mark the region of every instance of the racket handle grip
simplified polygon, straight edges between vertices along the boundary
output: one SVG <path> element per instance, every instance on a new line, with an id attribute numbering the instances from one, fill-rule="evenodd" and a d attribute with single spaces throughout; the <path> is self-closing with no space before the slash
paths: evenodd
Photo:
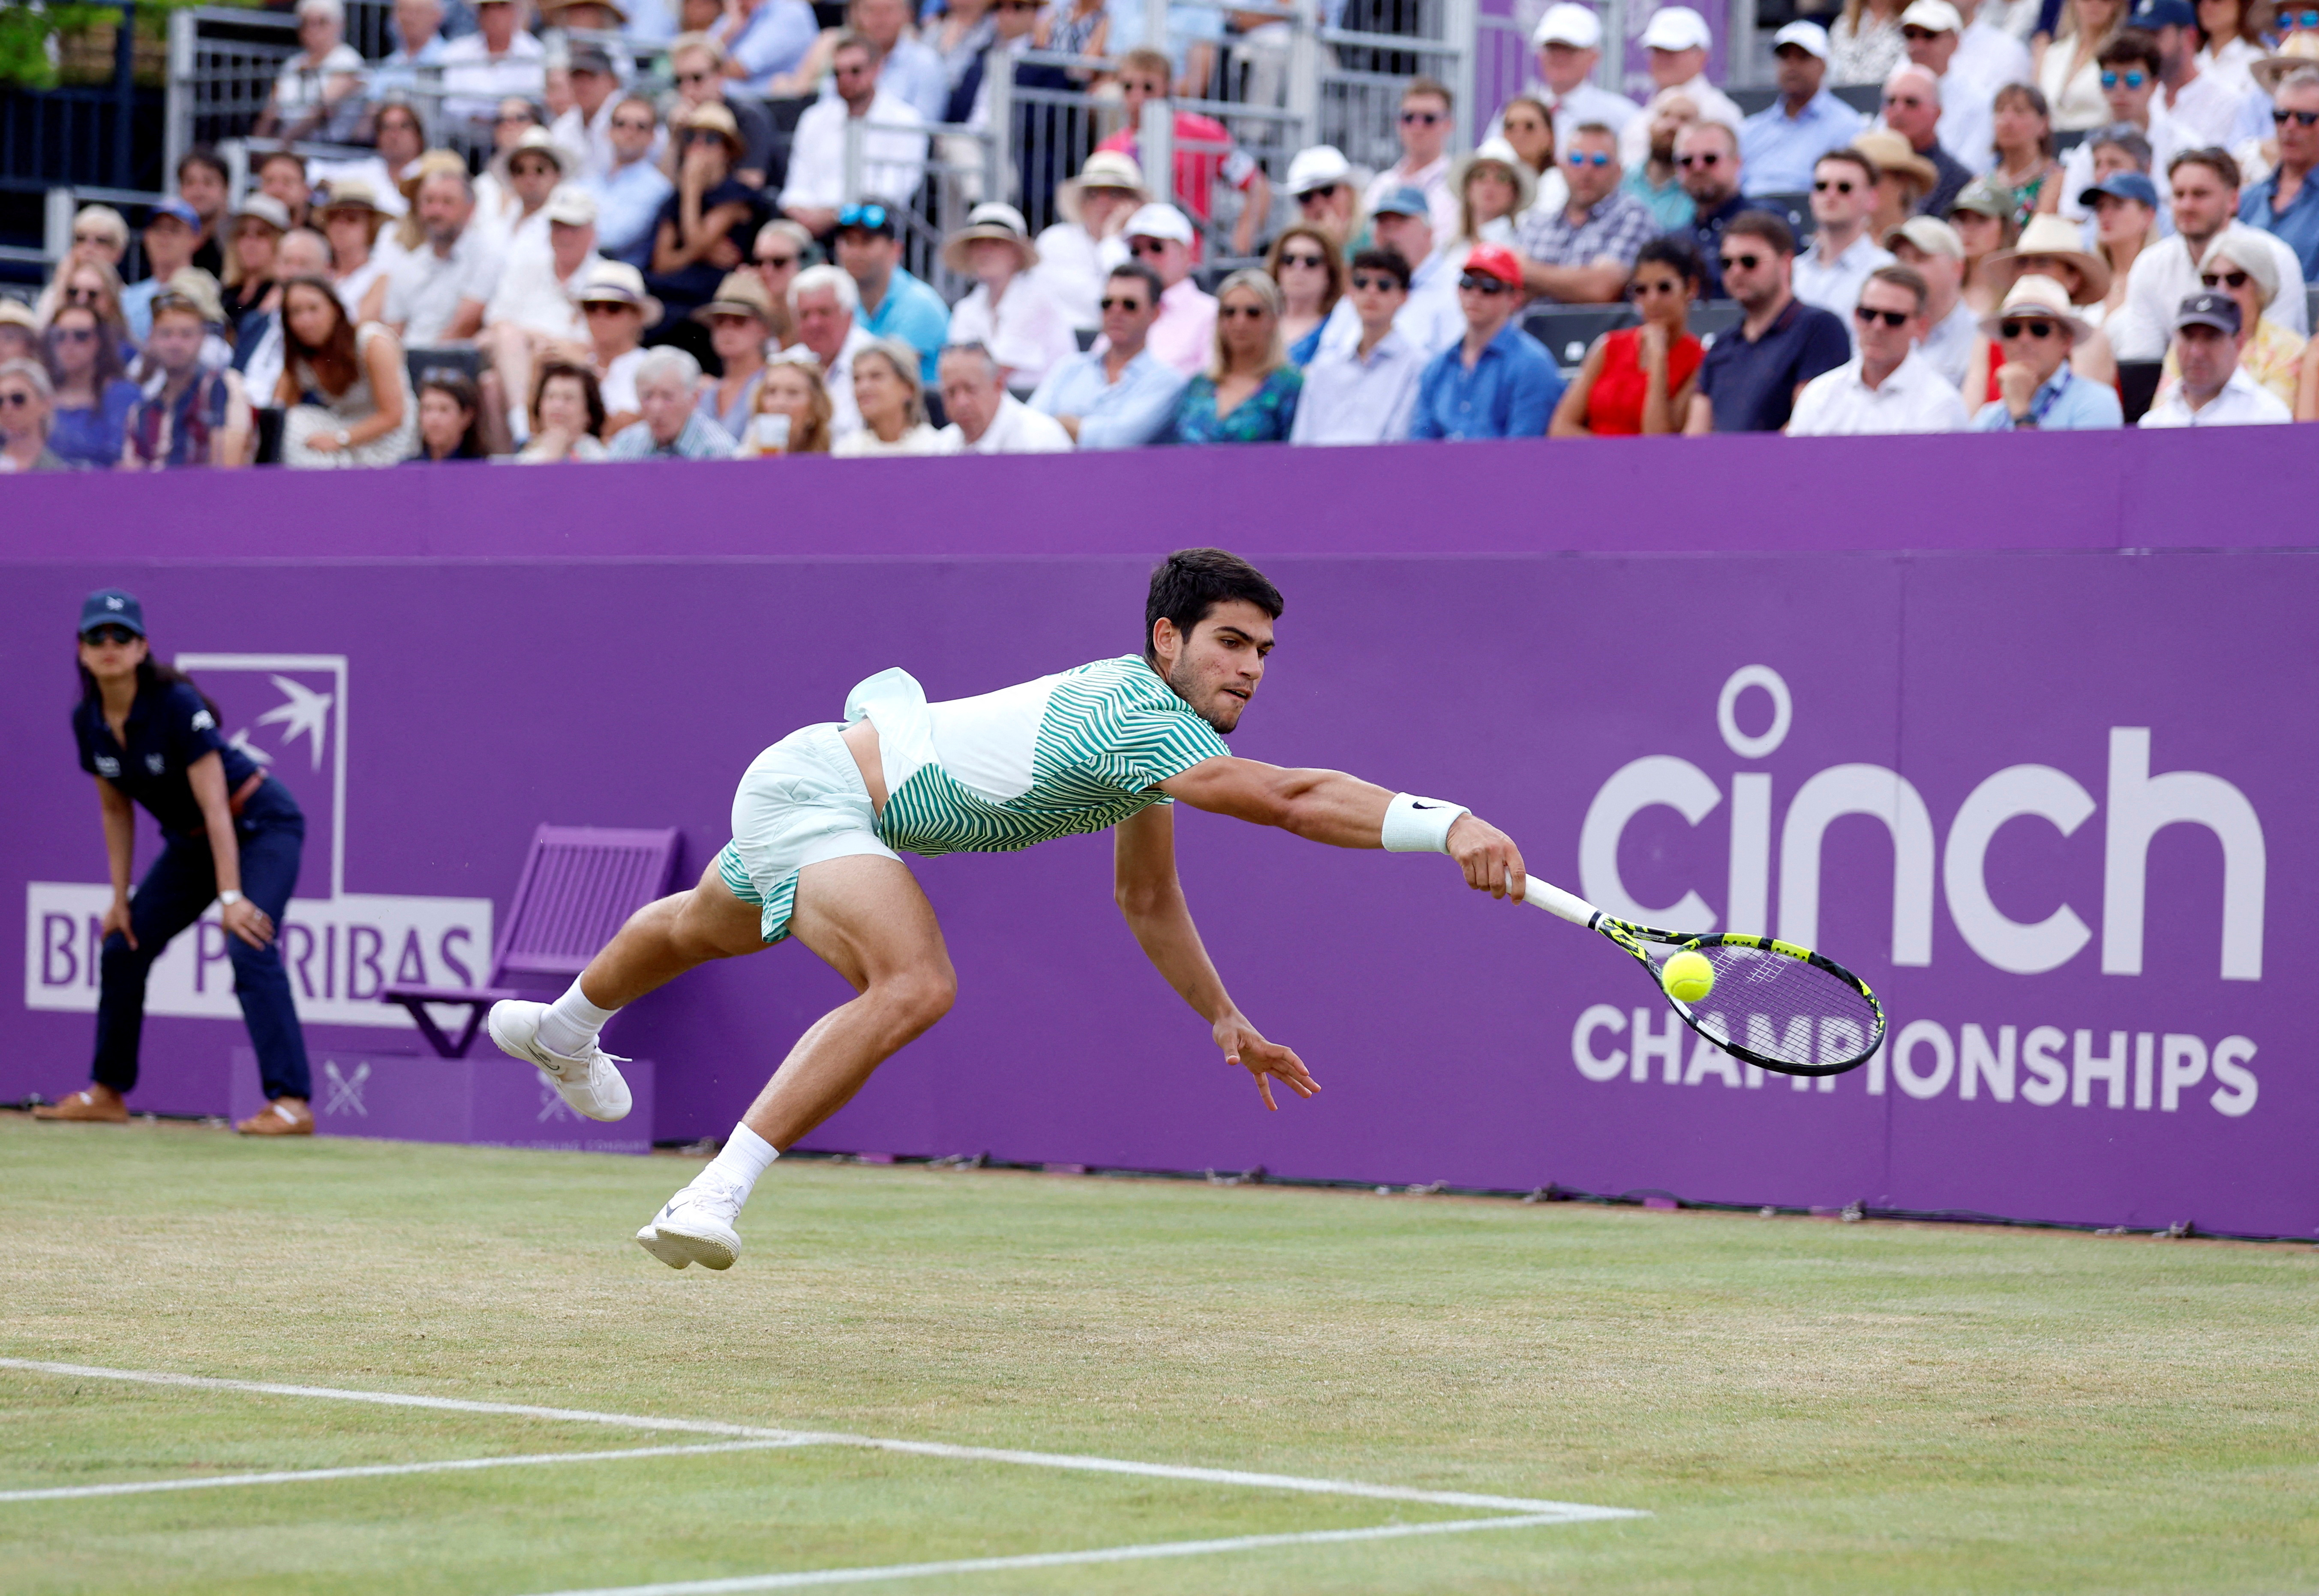
<path id="1" fill-rule="evenodd" d="M 1590 926 L 1598 911 L 1584 900 L 1535 876 L 1525 878 L 1524 901 L 1531 903 L 1561 918 L 1584 926 Z"/>

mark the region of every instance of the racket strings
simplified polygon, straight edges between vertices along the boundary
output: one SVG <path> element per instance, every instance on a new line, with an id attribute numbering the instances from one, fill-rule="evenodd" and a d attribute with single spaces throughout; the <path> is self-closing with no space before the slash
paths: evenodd
<path id="1" fill-rule="evenodd" d="M 1875 1005 L 1852 984 L 1816 964 L 1771 951 L 1730 944 L 1714 944 L 1700 950 L 1714 969 L 1715 984 L 1710 996 L 1694 1007 L 1694 1023 L 1719 1043 L 1734 1043 L 1768 1060 L 1815 1069 L 1860 1058 L 1871 1049 L 1881 1022 Z"/>

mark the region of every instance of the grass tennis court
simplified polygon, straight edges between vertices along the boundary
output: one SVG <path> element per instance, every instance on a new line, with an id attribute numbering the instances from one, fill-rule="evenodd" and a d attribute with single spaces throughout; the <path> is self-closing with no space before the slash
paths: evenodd
<path id="1" fill-rule="evenodd" d="M 627 1240 L 690 1168 L 641 1159 L 347 1142 L 252 1145 L 212 1130 L 44 1126 L 0 1114 L 0 1180 L 12 1222 L 0 1261 L 0 1357 L 29 1360 L 1174 1465 L 1644 1510 L 1649 1516 L 1230 1549 L 1196 1556 L 898 1577 L 859 1589 L 1136 1592 L 2276 1591 L 2319 1584 L 2319 1258 L 2309 1249 L 976 1172 L 783 1161 L 766 1178 L 741 1225 L 749 1253 L 728 1275 L 664 1269 Z M 752 1443 L 748 1449 L 0 1503 L 0 1582 L 11 1591 L 541 1592 L 1501 1519 L 1501 1510 L 752 1438 L 0 1370 L 0 1492 L 258 1473 Z"/>

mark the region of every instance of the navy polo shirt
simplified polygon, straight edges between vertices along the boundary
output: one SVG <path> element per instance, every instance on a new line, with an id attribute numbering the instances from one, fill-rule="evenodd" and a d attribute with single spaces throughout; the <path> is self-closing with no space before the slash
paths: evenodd
<path id="1" fill-rule="evenodd" d="M 194 762 L 213 752 L 221 757 L 227 794 L 234 793 L 259 768 L 244 752 L 227 744 L 197 690 L 181 681 L 140 690 L 125 724 L 127 747 L 115 738 L 97 699 L 84 699 L 74 710 L 73 722 L 82 769 L 112 783 L 116 789 L 151 813 L 167 836 L 200 835 L 206 828 L 185 772 Z"/>
<path id="2" fill-rule="evenodd" d="M 1771 432 L 1782 430 L 1789 421 L 1798 385 L 1846 364 L 1851 358 L 1850 334 L 1841 320 L 1830 312 L 1793 299 L 1755 342 L 1748 341 L 1742 326 L 1719 335 L 1707 349 L 1698 377 L 1699 391 L 1710 400 L 1713 429 L 1718 432 Z"/>

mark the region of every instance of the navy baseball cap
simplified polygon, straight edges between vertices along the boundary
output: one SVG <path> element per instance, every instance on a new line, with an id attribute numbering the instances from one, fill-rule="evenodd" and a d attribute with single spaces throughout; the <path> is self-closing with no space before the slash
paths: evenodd
<path id="1" fill-rule="evenodd" d="M 84 600 L 77 632 L 83 635 L 98 626 L 112 625 L 122 627 L 140 637 L 146 636 L 140 602 L 132 595 L 120 589 L 104 589 L 92 593 Z"/>
<path id="2" fill-rule="evenodd" d="M 2143 0 L 2132 14 L 2128 25 L 2151 32 L 2168 26 L 2197 29 L 2199 25 L 2196 9 L 2189 0 Z"/>
<path id="3" fill-rule="evenodd" d="M 1372 215 L 1397 214 L 1406 216 L 1430 219 L 1430 206 L 1422 190 L 1413 185 L 1403 185 L 1386 193 L 1371 209 Z"/>
<path id="4" fill-rule="evenodd" d="M 2105 195 L 2138 202 L 2154 210 L 2159 208 L 2158 193 L 2151 178 L 2139 172 L 2125 171 L 2114 174 L 2080 192 L 2079 203 L 2089 208 L 2093 206 L 2098 196 Z"/>
<path id="5" fill-rule="evenodd" d="M 2203 291 L 2186 297 L 2181 302 L 2173 321 L 2177 329 L 2192 325 L 2204 325 L 2231 335 L 2237 335 L 2242 329 L 2242 320 L 2239 304 L 2229 294 L 2214 291 Z"/>

